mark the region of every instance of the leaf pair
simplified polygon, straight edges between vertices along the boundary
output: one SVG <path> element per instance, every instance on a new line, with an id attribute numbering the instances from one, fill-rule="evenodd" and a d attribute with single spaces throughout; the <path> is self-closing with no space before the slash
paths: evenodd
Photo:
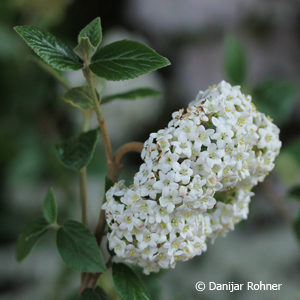
<path id="1" fill-rule="evenodd" d="M 78 45 L 73 50 L 63 42 L 45 30 L 35 26 L 18 26 L 14 27 L 15 30 L 41 59 L 55 69 L 63 71 L 77 70 L 83 68 L 83 63 L 81 59 L 87 62 L 92 58 L 92 61 L 89 67 L 97 76 L 113 81 L 131 79 L 166 66 L 170 64 L 168 60 L 160 55 L 150 48 L 138 42 L 126 40 L 118 41 L 103 47 L 97 50 L 102 40 L 102 31 L 100 18 L 96 18 L 85 27 L 78 35 Z"/>
<path id="2" fill-rule="evenodd" d="M 83 272 L 101 272 L 105 271 L 106 267 L 95 237 L 91 231 L 84 225 L 76 221 L 70 220 L 68 221 L 62 226 L 57 225 L 57 207 L 53 191 L 51 188 L 45 196 L 43 207 L 43 217 L 38 218 L 28 225 L 20 236 L 17 243 L 17 250 L 16 257 L 19 262 L 26 258 L 37 242 L 41 237 L 45 233 L 51 228 L 55 229 L 59 228 L 57 232 L 57 237 L 56 241 L 58 250 L 63 260 L 67 266 L 75 270 Z"/>
<path id="3" fill-rule="evenodd" d="M 25 229 L 18 239 L 17 244 L 17 248 L 16 257 L 19 262 L 23 260 L 30 252 L 42 235 L 47 232 L 51 225 L 55 224 L 57 219 L 57 209 L 56 202 L 54 196 L 53 190 L 50 188 L 45 197 L 43 205 L 43 217 L 39 217 L 28 225 L 27 225 Z"/>

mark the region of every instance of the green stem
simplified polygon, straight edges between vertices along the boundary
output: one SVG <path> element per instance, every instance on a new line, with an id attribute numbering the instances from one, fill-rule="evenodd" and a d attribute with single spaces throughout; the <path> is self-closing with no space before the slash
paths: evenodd
<path id="1" fill-rule="evenodd" d="M 86 167 L 85 167 L 80 170 L 80 192 L 81 212 L 81 219 L 83 224 L 87 226 L 87 176 Z M 88 111 L 84 111 L 83 114 L 83 122 L 82 131 L 84 132 L 88 130 L 89 129 L 90 117 L 90 112 Z"/>
<path id="2" fill-rule="evenodd" d="M 83 74 L 86 79 L 93 101 L 94 107 L 97 117 L 105 148 L 105 150 L 108 166 L 108 176 L 113 180 L 114 175 L 112 166 L 113 162 L 113 154 L 110 140 L 108 132 L 106 125 L 100 106 L 100 99 L 98 99 L 96 91 L 93 80 L 93 75 L 89 68 L 88 67 L 88 63 L 89 62 L 85 61 L 85 66 L 83 69 Z"/>
<path id="3" fill-rule="evenodd" d="M 85 167 L 80 170 L 80 193 L 81 211 L 81 219 L 83 224 L 86 225 L 87 225 L 87 186 L 86 171 L 86 167 Z"/>

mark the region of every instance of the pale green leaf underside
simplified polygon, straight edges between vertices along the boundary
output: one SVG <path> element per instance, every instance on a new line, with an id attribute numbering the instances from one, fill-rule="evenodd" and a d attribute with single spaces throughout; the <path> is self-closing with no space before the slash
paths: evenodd
<path id="1" fill-rule="evenodd" d="M 92 101 L 93 101 L 89 94 L 88 88 L 86 86 L 82 86 L 80 87 L 75 87 L 70 89 L 63 95 L 62 99 L 66 102 L 74 106 L 83 110 L 89 109 L 93 107 Z"/>
<path id="2" fill-rule="evenodd" d="M 99 44 L 100 44 L 102 40 L 102 36 L 101 21 L 99 17 L 98 17 L 93 20 L 85 27 L 81 30 L 78 36 L 78 43 L 80 43 L 80 39 L 84 37 L 87 37 L 93 47 L 97 48 Z"/>
<path id="3" fill-rule="evenodd" d="M 136 89 L 121 93 L 110 95 L 109 95 L 102 97 L 101 103 L 103 104 L 109 102 L 113 100 L 119 99 L 124 100 L 134 100 L 139 98 L 143 98 L 156 97 L 160 96 L 162 94 L 160 92 L 151 88 L 140 88 Z"/>
<path id="4" fill-rule="evenodd" d="M 57 247 L 60 254 L 63 260 L 67 266 L 75 270 L 83 272 L 103 272 L 106 268 L 95 237 L 89 229 L 83 224 L 73 220 L 69 220 L 61 227 L 57 233 Z"/>
<path id="5" fill-rule="evenodd" d="M 121 80 L 131 79 L 169 65 L 170 63 L 168 59 L 161 56 L 156 52 L 150 48 L 138 42 L 127 40 L 120 41 L 117 41 L 102 48 L 94 55 L 90 68 L 95 74 L 108 80 L 116 81 Z"/>
<path id="6" fill-rule="evenodd" d="M 88 60 L 92 57 L 96 50 L 96 49 L 91 43 L 88 37 L 82 37 L 80 40 L 78 45 L 74 48 L 74 52 L 83 60 L 88 59 Z"/>
<path id="7" fill-rule="evenodd" d="M 35 220 L 28 225 L 26 227 L 19 237 L 17 243 L 16 258 L 19 262 L 23 260 L 28 255 L 39 239 L 47 230 L 49 226 L 49 224 L 45 218 L 41 217 L 39 217 L 39 218 Z"/>
<path id="8" fill-rule="evenodd" d="M 49 189 L 45 197 L 43 205 L 43 214 L 45 218 L 49 223 L 49 224 L 53 224 L 56 223 L 57 217 L 57 207 L 55 198 L 54 193 L 52 188 L 50 189 Z"/>
<path id="9" fill-rule="evenodd" d="M 150 300 L 150 297 L 141 280 L 131 268 L 124 264 L 121 263 L 117 264 L 113 264 L 112 269 L 113 279 L 116 290 L 118 294 L 122 300 Z"/>
<path id="10" fill-rule="evenodd" d="M 82 64 L 79 59 L 70 47 L 45 30 L 36 26 L 17 26 L 13 29 L 22 37 L 29 47 L 39 56 L 47 63 L 51 65 L 54 68 L 62 71 L 75 70 L 82 68 Z"/>
<path id="11" fill-rule="evenodd" d="M 94 129 L 87 132 L 85 132 L 76 137 L 55 146 L 58 154 L 59 159 L 63 165 L 71 169 L 79 171 L 84 167 L 88 165 L 93 156 L 96 145 L 98 138 L 98 129 Z"/>

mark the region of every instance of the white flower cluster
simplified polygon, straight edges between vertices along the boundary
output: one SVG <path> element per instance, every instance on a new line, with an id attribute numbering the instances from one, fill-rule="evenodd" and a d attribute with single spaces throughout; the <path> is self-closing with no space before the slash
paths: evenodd
<path id="1" fill-rule="evenodd" d="M 263 179 L 274 167 L 274 160 L 280 149 L 279 130 L 265 115 L 257 111 L 251 101 L 251 97 L 242 94 L 238 86 L 234 87 L 224 81 L 198 94 L 196 100 L 191 103 L 185 113 L 183 109 L 174 113 L 168 127 L 150 135 L 143 148 L 142 155 L 144 162 L 134 177 L 134 184 L 127 188 L 121 180 L 106 193 L 107 201 L 104 205 L 109 231 L 108 236 L 109 246 L 121 260 L 143 267 L 145 273 L 157 271 L 161 268 L 173 268 L 177 261 L 185 261 L 206 250 L 206 241 L 232 230 L 237 222 L 247 218 L 249 201 L 252 195 L 251 188 Z"/>

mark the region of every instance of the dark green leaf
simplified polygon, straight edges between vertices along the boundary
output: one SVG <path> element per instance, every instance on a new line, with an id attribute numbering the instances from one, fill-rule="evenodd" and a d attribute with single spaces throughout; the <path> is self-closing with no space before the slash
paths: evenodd
<path id="1" fill-rule="evenodd" d="M 296 185 L 298 186 L 295 186 L 289 190 L 288 195 L 292 197 L 294 197 L 298 200 L 300 201 L 300 185 Z"/>
<path id="2" fill-rule="evenodd" d="M 93 289 L 87 288 L 89 289 L 85 289 L 82 293 L 79 298 L 79 300 L 101 300 L 101 298 L 95 293 Z"/>
<path id="3" fill-rule="evenodd" d="M 113 279 L 116 290 L 118 294 L 122 300 L 150 300 L 150 297 L 143 284 L 141 280 L 131 268 L 124 264 L 120 263 L 118 264 L 113 264 L 112 269 Z"/>
<path id="4" fill-rule="evenodd" d="M 97 48 L 101 42 L 102 40 L 102 34 L 101 21 L 99 17 L 97 17 L 92 21 L 85 27 L 80 31 L 78 38 L 78 42 L 80 45 L 80 40 L 85 37 L 88 38 L 91 44 L 94 48 Z"/>
<path id="5" fill-rule="evenodd" d="M 22 234 L 19 237 L 17 243 L 16 259 L 20 262 L 21 261 L 28 255 L 36 243 L 39 239 L 47 230 L 49 226 L 49 224 L 44 217 L 40 217 L 28 225 L 26 227 Z"/>
<path id="6" fill-rule="evenodd" d="M 231 36 L 230 36 L 225 39 L 225 75 L 227 79 L 231 84 L 236 85 L 240 85 L 244 84 L 247 76 L 247 64 L 246 53 L 243 47 L 237 39 Z"/>
<path id="7" fill-rule="evenodd" d="M 158 97 L 162 94 L 158 91 L 151 88 L 139 88 L 137 89 L 136 89 L 121 93 L 110 95 L 109 95 L 102 97 L 101 103 L 103 104 L 111 101 L 116 99 L 129 100 L 134 100 L 138 98 Z"/>
<path id="8" fill-rule="evenodd" d="M 85 59 L 89 60 L 92 57 L 96 50 L 92 45 L 89 40 L 88 38 L 84 37 L 82 39 L 81 37 L 79 44 L 74 48 L 74 52 L 83 60 L 85 61 Z"/>
<path id="9" fill-rule="evenodd" d="M 161 56 L 150 48 L 138 42 L 127 40 L 120 41 L 117 41 L 102 48 L 94 55 L 90 68 L 95 74 L 108 80 L 116 81 L 121 80 L 131 79 L 158 69 L 166 66 L 170 64 L 169 60 Z"/>
<path id="10" fill-rule="evenodd" d="M 51 67 L 51 66 L 40 59 L 34 56 L 30 56 L 30 59 L 34 62 L 42 69 L 53 76 L 56 79 L 66 88 L 70 88 L 70 85 L 67 80 L 63 75 L 62 72 Z"/>
<path id="11" fill-rule="evenodd" d="M 110 299 L 106 293 L 101 287 L 97 286 L 95 290 L 96 294 L 101 297 L 99 298 L 102 300 L 108 300 Z"/>
<path id="12" fill-rule="evenodd" d="M 255 87 L 252 94 L 256 105 L 258 109 L 265 113 L 269 115 L 274 119 L 275 123 L 280 124 L 288 120 L 291 112 L 296 100 L 297 100 L 296 93 L 298 89 L 296 84 L 292 82 L 283 81 L 277 80 L 268 80 Z"/>
<path id="13" fill-rule="evenodd" d="M 107 176 L 105 176 L 105 192 L 107 192 L 114 184 L 114 182 Z"/>
<path id="14" fill-rule="evenodd" d="M 50 189 L 49 189 L 44 200 L 43 207 L 43 214 L 46 220 L 51 224 L 52 224 L 56 223 L 57 219 L 57 207 L 55 198 L 54 193 L 52 188 Z"/>
<path id="15" fill-rule="evenodd" d="M 75 270 L 83 272 L 103 272 L 106 268 L 95 237 L 89 229 L 83 224 L 73 220 L 69 220 L 58 230 L 57 235 L 57 247 L 60 254 L 63 260 L 67 266 Z"/>
<path id="16" fill-rule="evenodd" d="M 300 242 L 300 211 L 299 211 L 295 219 L 294 218 L 294 223 L 293 225 L 294 231 L 299 242 Z"/>
<path id="17" fill-rule="evenodd" d="M 70 48 L 65 44 L 54 36 L 45 30 L 36 26 L 17 26 L 13 28 L 20 35 L 32 50 L 46 62 L 54 68 L 63 71 L 73 70 L 77 70 L 82 68 L 82 64 L 71 48 Z"/>
<path id="18" fill-rule="evenodd" d="M 82 294 L 80 296 L 79 300 L 109 300 L 109 298 L 107 294 L 106 294 L 102 288 L 98 287 L 97 286 L 94 290 L 89 288 L 84 290 Z"/>
<path id="19" fill-rule="evenodd" d="M 89 109 L 93 107 L 92 101 L 93 101 L 89 94 L 88 88 L 86 86 L 82 86 L 80 87 L 75 87 L 70 89 L 63 95 L 62 99 L 66 102 L 74 106 L 83 110 Z"/>
<path id="20" fill-rule="evenodd" d="M 58 154 L 59 159 L 64 166 L 71 169 L 79 171 L 84 167 L 88 165 L 91 160 L 95 150 L 96 145 L 98 138 L 98 128 L 82 133 L 78 136 L 60 144 L 56 145 L 56 149 Z"/>

